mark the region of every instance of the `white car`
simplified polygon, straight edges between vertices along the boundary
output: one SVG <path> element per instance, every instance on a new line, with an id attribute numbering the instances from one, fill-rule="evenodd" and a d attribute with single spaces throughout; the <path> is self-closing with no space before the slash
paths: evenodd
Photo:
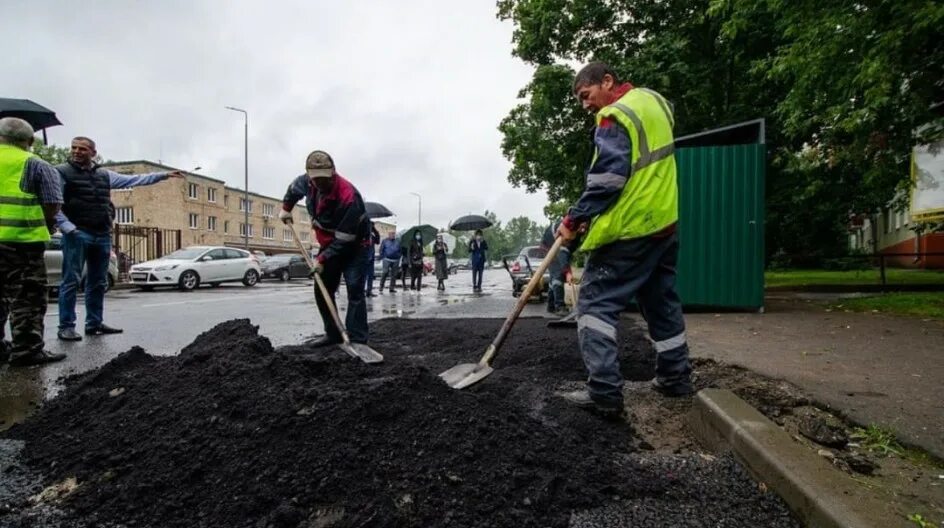
<path id="1" fill-rule="evenodd" d="M 255 286 L 261 275 L 260 264 L 255 256 L 244 250 L 226 247 L 204 246 L 191 246 L 174 252 L 159 259 L 136 264 L 131 267 L 130 276 L 132 283 L 143 290 L 150 291 L 155 287 L 166 286 L 177 287 L 185 291 L 193 290 L 201 284 L 208 284 L 212 287 L 218 287 L 221 283 L 241 281 L 247 287 Z"/>

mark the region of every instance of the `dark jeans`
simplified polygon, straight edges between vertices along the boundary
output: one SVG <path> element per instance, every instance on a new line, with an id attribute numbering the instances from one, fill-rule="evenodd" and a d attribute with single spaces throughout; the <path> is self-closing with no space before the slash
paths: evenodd
<path id="1" fill-rule="evenodd" d="M 76 315 L 75 308 L 78 289 L 84 267 L 86 269 L 85 292 L 85 301 L 86 313 L 85 328 L 95 328 L 103 324 L 103 306 L 112 241 L 110 235 L 95 235 L 76 230 L 62 236 L 62 281 L 60 285 L 58 302 L 59 312 L 59 329 L 74 328 L 76 324 Z"/>
<path id="2" fill-rule="evenodd" d="M 382 273 L 380 281 L 380 290 L 383 290 L 385 283 L 389 275 L 390 281 L 390 290 L 391 292 L 395 290 L 395 285 L 399 268 L 399 261 L 392 261 L 388 259 L 383 259 L 382 264 Z"/>
<path id="3" fill-rule="evenodd" d="M 9 316 L 11 329 L 12 355 L 17 356 L 42 351 L 44 346 L 44 319 L 47 306 L 46 293 L 46 271 L 44 257 L 45 245 L 41 243 L 35 244 L 9 244 L 0 242 L 0 311 L 2 315 L 1 325 L 5 324 Z M 0 329 L 0 339 L 4 335 Z"/>
<path id="4" fill-rule="evenodd" d="M 578 303 L 578 342 L 589 376 L 587 386 L 592 398 L 599 403 L 616 405 L 622 403 L 623 380 L 619 366 L 619 350 L 617 338 L 617 327 L 620 315 L 635 298 L 648 327 L 656 353 L 656 379 L 667 387 L 681 387 L 690 385 L 691 368 L 680 299 L 675 290 L 678 249 L 677 234 L 662 238 L 647 237 L 615 242 L 595 250 L 590 254 L 582 277 Z"/>
<path id="5" fill-rule="evenodd" d="M 343 275 L 346 287 L 348 303 L 344 325 L 352 342 L 367 343 L 368 335 L 367 310 L 365 296 L 365 268 L 364 263 L 367 259 L 367 248 L 357 248 L 345 254 L 338 255 L 325 263 L 321 276 L 333 303 Z M 320 289 L 316 283 L 314 287 L 316 301 L 323 323 L 326 335 L 330 338 L 341 341 L 341 333 L 334 321 L 321 294 Z"/>
<path id="6" fill-rule="evenodd" d="M 413 264 L 411 267 L 411 289 L 421 290 L 422 284 L 423 268 L 422 264 L 417 265 Z"/>
<path id="7" fill-rule="evenodd" d="M 484 272 L 484 264 L 479 265 L 473 265 L 472 271 L 473 283 L 473 287 L 476 289 L 481 289 L 482 280 Z"/>
<path id="8" fill-rule="evenodd" d="M 365 266 L 366 292 L 370 293 L 373 288 L 373 284 L 375 276 L 374 269 L 374 263 L 375 255 L 368 254 Z"/>
<path id="9" fill-rule="evenodd" d="M 564 298 L 565 271 L 570 262 L 571 254 L 568 249 L 562 247 L 557 256 L 550 264 L 548 268 L 550 281 L 547 307 L 548 311 L 555 312 L 565 307 Z"/>

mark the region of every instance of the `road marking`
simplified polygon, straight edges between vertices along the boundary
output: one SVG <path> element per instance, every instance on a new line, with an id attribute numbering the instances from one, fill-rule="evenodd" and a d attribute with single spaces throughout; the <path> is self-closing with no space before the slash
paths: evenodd
<path id="1" fill-rule="evenodd" d="M 225 297 L 219 297 L 197 300 L 192 300 L 176 301 L 160 303 L 144 304 L 140 306 L 141 308 L 162 307 L 187 304 L 194 304 L 242 299 L 246 299 L 246 295 L 233 295 Z M 277 296 L 283 295 L 286 293 L 284 292 L 277 292 L 257 295 L 253 295 L 251 299 L 256 299 L 264 297 Z"/>

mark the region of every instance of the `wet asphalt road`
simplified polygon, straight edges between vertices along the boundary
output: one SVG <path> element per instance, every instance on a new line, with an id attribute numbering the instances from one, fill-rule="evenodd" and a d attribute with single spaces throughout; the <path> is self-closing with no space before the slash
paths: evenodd
<path id="1" fill-rule="evenodd" d="M 58 308 L 54 299 L 50 302 L 45 320 L 47 349 L 68 354 L 67 360 L 42 367 L 12 369 L 7 366 L 0 367 L 0 430 L 4 430 L 36 408 L 44 399 L 55 395 L 59 388 L 57 381 L 60 377 L 94 369 L 137 344 L 153 355 L 174 355 L 198 335 L 220 322 L 236 318 L 248 318 L 277 346 L 297 343 L 324 331 L 313 298 L 313 283 L 309 280 L 294 280 L 289 282 L 265 281 L 252 288 L 247 288 L 238 283 L 186 293 L 175 290 L 140 291 L 136 290 L 115 290 L 107 294 L 105 304 L 105 323 L 125 330 L 124 334 L 86 338 L 79 342 L 63 342 L 56 339 Z M 471 271 L 460 271 L 447 280 L 447 292 L 437 292 L 434 276 L 426 276 L 421 293 L 400 288 L 393 295 L 386 293 L 368 299 L 369 320 L 392 317 L 443 318 L 478 317 L 505 317 L 515 302 L 511 294 L 511 280 L 503 269 L 490 269 L 485 271 L 482 294 L 473 294 L 471 290 Z M 522 316 L 542 316 L 545 308 L 539 303 L 531 303 Z M 80 296 L 77 308 L 77 328 L 82 328 L 85 312 Z M 342 284 L 339 307 L 343 315 L 346 305 Z"/>

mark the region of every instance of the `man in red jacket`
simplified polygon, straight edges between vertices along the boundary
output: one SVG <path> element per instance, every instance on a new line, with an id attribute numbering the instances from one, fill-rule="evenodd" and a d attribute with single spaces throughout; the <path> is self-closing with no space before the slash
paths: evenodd
<path id="1" fill-rule="evenodd" d="M 324 151 L 317 150 L 309 154 L 306 163 L 306 173 L 297 177 L 290 185 L 283 199 L 283 203 L 279 218 L 286 224 L 292 223 L 292 209 L 303 196 L 320 248 L 313 271 L 320 275 L 333 301 L 343 275 L 346 285 L 348 301 L 345 325 L 352 343 L 368 343 L 368 328 L 365 295 L 365 273 L 370 241 L 370 225 L 361 195 L 353 185 L 337 173 L 332 158 Z M 334 322 L 319 289 L 316 284 L 315 291 L 316 302 L 324 324 L 325 335 L 313 342 L 313 346 L 328 346 L 342 341 L 340 330 Z"/>

